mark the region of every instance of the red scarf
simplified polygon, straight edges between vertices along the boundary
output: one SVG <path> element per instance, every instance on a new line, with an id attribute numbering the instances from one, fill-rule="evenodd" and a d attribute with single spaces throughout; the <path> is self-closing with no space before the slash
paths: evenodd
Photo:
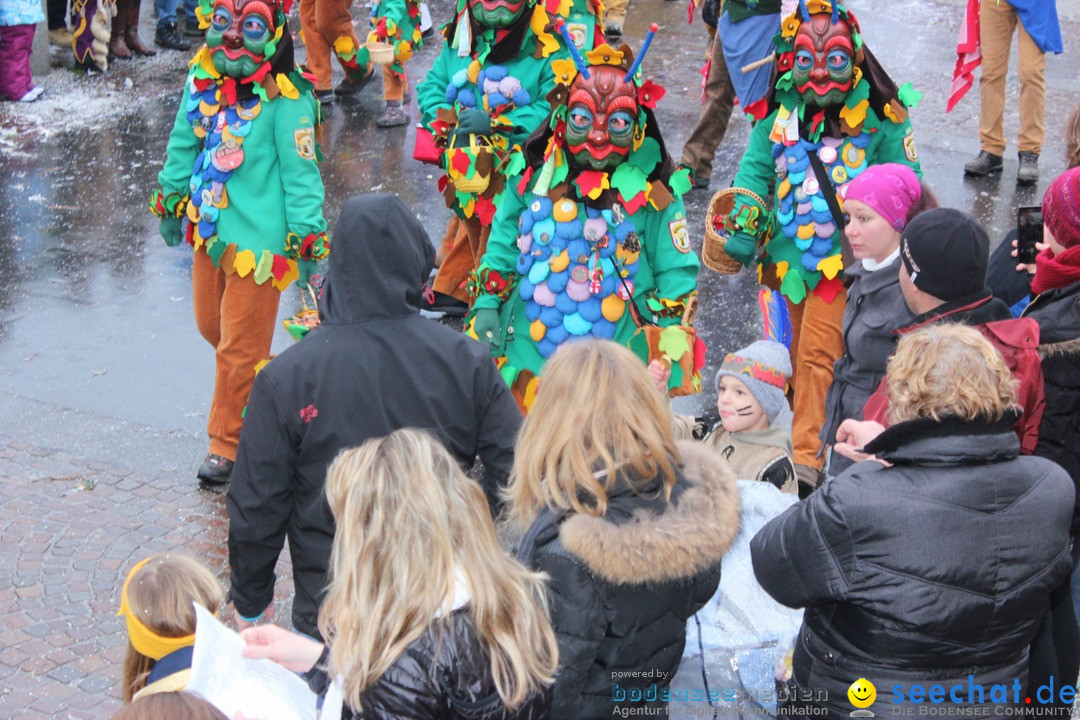
<path id="1" fill-rule="evenodd" d="M 1037 295 L 1050 290 L 1065 287 L 1080 280 L 1080 244 L 1067 249 L 1061 254 L 1054 256 L 1049 247 L 1036 257 L 1036 272 L 1033 278 L 1031 287 L 1033 294 Z"/>

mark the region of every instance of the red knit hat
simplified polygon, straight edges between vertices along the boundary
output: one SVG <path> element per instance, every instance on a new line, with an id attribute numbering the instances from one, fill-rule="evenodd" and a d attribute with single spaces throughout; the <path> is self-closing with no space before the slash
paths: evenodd
<path id="1" fill-rule="evenodd" d="M 1058 243 L 1067 249 L 1080 245 L 1080 166 L 1059 175 L 1050 185 L 1043 196 L 1042 207 L 1044 222 Z"/>

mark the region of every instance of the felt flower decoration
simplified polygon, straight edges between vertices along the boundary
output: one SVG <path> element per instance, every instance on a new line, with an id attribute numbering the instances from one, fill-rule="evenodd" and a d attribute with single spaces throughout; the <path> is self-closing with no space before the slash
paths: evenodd
<path id="1" fill-rule="evenodd" d="M 613 48 L 609 45 L 605 43 L 587 52 L 586 56 L 590 65 L 609 65 L 618 67 L 622 65 L 624 57 L 622 52 Z"/>
<path id="2" fill-rule="evenodd" d="M 649 79 L 642 83 L 637 92 L 638 101 L 640 106 L 655 109 L 657 102 L 665 95 L 666 91 L 663 87 Z"/>
<path id="3" fill-rule="evenodd" d="M 578 73 L 577 68 L 573 60 L 569 58 L 557 59 L 552 61 L 552 68 L 557 85 L 567 87 L 572 83 Z"/>

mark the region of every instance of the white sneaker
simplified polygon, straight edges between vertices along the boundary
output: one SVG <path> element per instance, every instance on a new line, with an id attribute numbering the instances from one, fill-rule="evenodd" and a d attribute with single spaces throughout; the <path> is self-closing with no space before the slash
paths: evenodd
<path id="1" fill-rule="evenodd" d="M 20 98 L 18 102 L 28 103 L 36 100 L 44 93 L 44 88 L 40 86 L 35 86 Z"/>

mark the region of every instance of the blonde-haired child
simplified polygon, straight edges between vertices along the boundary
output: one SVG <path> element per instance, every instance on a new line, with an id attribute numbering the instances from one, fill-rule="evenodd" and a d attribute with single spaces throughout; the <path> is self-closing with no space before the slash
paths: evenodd
<path id="1" fill-rule="evenodd" d="M 196 620 L 193 601 L 216 613 L 224 599 L 224 592 L 214 575 L 198 561 L 180 552 L 148 557 L 136 565 L 129 573 L 123 587 L 118 615 L 125 618 L 129 644 L 124 666 L 123 695 L 126 702 L 159 692 L 180 691 L 186 687 L 190 674 Z"/>
<path id="2" fill-rule="evenodd" d="M 698 439 L 719 452 L 730 464 L 737 478 L 769 482 L 785 493 L 799 493 L 792 457 L 791 414 L 785 392 L 791 373 L 790 354 L 786 347 L 779 342 L 762 340 L 727 355 L 716 377 L 718 411 L 720 419 L 717 424 L 687 416 L 676 416 L 673 430 L 679 439 Z M 660 391 L 666 393 L 668 371 L 656 360 L 648 367 L 650 376 Z"/>
<path id="3" fill-rule="evenodd" d="M 408 428 L 341 453 L 329 469 L 325 492 L 337 526 L 331 554 L 330 585 L 319 615 L 319 628 L 326 645 L 269 624 L 244 630 L 245 656 L 272 659 L 290 670 L 313 673 L 310 682 L 316 692 L 326 692 L 331 677 L 340 677 L 347 717 L 363 714 L 364 719 L 468 717 L 473 720 L 546 717 L 558 658 L 557 644 L 547 616 L 542 576 L 526 569 L 501 549 L 482 488 L 465 475 L 449 453 L 432 435 Z"/>

